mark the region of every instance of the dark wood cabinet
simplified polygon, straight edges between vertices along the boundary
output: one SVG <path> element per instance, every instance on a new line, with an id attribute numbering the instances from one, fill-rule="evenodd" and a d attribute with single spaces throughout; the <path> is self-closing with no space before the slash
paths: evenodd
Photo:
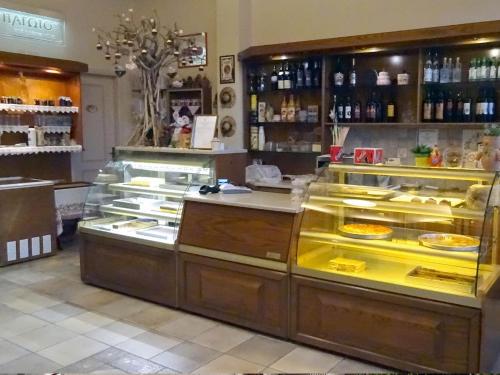
<path id="1" fill-rule="evenodd" d="M 292 276 L 291 321 L 291 337 L 297 341 L 372 361 L 407 371 L 476 372 L 479 366 L 480 310 L 397 295 L 296 276 Z"/>
<path id="2" fill-rule="evenodd" d="M 176 252 L 169 250 L 163 249 L 82 233 L 82 244 L 80 250 L 81 276 L 84 282 L 151 301 L 170 306 L 177 306 L 176 289 Z"/>
<path id="3" fill-rule="evenodd" d="M 288 278 L 286 273 L 261 269 L 254 267 L 182 253 L 179 254 L 179 303 L 180 307 L 190 311 L 267 333 L 283 337 L 287 337 L 288 317 Z"/>

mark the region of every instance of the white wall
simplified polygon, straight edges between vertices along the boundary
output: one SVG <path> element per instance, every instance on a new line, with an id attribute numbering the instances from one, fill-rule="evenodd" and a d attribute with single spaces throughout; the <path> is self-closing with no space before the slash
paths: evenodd
<path id="1" fill-rule="evenodd" d="M 495 0 L 340 0 L 247 0 L 252 2 L 252 45 L 259 45 L 327 38 L 409 29 L 483 21 L 500 19 L 500 1 Z"/>

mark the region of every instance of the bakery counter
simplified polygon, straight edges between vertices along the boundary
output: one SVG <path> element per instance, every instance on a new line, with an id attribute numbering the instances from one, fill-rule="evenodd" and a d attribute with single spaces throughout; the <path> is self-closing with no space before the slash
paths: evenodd
<path id="1" fill-rule="evenodd" d="M 203 196 L 198 194 L 187 195 L 179 235 L 179 305 L 187 310 L 278 336 L 286 337 L 288 330 L 288 310 L 287 305 L 289 289 L 289 251 L 294 243 L 294 234 L 300 220 L 301 206 L 292 200 L 290 195 L 262 192 L 253 192 L 249 194 L 225 195 L 221 193 Z"/>

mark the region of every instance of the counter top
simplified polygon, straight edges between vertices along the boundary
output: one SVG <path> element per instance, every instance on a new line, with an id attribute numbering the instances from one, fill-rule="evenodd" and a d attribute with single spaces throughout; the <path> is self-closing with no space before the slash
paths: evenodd
<path id="1" fill-rule="evenodd" d="M 9 190 L 27 188 L 31 188 L 43 186 L 51 186 L 55 184 L 52 181 L 35 179 L 30 178 L 18 177 L 6 177 L 4 178 L 0 178 L 0 190 Z"/>
<path id="2" fill-rule="evenodd" d="M 227 194 L 219 193 L 215 194 L 201 195 L 197 193 L 186 195 L 184 199 L 188 201 L 192 201 L 211 204 L 215 204 L 239 207 L 274 211 L 292 213 L 298 213 L 302 211 L 301 202 L 292 202 L 290 194 L 273 193 L 258 191 L 253 191 L 252 193 L 242 194 Z"/>
<path id="3" fill-rule="evenodd" d="M 212 150 L 196 149 L 186 149 L 163 147 L 141 146 L 118 146 L 114 148 L 117 151 L 145 152 L 160 153 L 184 154 L 205 155 L 215 155 L 236 154 L 247 153 L 247 149 L 231 149 L 216 151 Z"/>
<path id="4" fill-rule="evenodd" d="M 248 183 L 250 184 L 257 187 L 262 187 L 278 189 L 290 189 L 290 191 L 293 187 L 291 181 L 283 181 L 272 183 L 260 182 L 256 182 L 252 181 Z"/>

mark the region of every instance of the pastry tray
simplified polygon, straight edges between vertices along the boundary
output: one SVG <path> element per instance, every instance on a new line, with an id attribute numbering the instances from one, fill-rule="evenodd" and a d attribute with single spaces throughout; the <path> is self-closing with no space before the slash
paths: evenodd
<path id="1" fill-rule="evenodd" d="M 390 199 L 391 202 L 400 202 L 407 203 L 432 205 L 432 203 L 427 203 L 424 201 L 431 198 L 437 202 L 433 205 L 439 205 L 444 200 L 449 201 L 452 208 L 453 207 L 458 207 L 464 203 L 464 199 L 454 198 L 443 197 L 423 196 L 407 194 L 402 194 L 397 196 Z M 419 198 L 422 202 L 411 202 L 415 198 Z M 443 206 L 445 205 L 440 205 Z"/>
<path id="2" fill-rule="evenodd" d="M 474 276 L 463 275 L 457 273 L 445 272 L 420 266 L 419 265 L 407 274 L 407 280 L 420 286 L 432 289 L 442 289 L 447 291 L 451 291 L 468 294 L 473 292 L 476 280 Z"/>
<path id="3" fill-rule="evenodd" d="M 139 230 L 136 231 L 137 234 L 144 236 L 152 237 L 156 238 L 165 239 L 170 235 L 172 234 L 175 228 L 172 227 L 162 226 L 159 225 L 151 228 Z"/>
<path id="4" fill-rule="evenodd" d="M 382 234 L 356 234 L 345 231 L 342 230 L 342 227 L 339 227 L 338 232 L 343 236 L 356 239 L 374 240 L 387 239 L 391 239 L 393 235 L 393 234 L 392 230 L 390 233 Z"/>
<path id="5" fill-rule="evenodd" d="M 419 243 L 423 246 L 439 250 L 452 251 L 459 251 L 466 252 L 477 251 L 479 250 L 480 242 L 476 238 L 467 236 L 452 234 L 434 234 L 431 233 L 427 234 L 423 234 L 418 237 Z M 462 238 L 473 239 L 477 240 L 477 245 L 463 246 L 452 246 L 444 244 L 438 244 L 427 241 L 442 236 L 454 237 L 458 239 Z"/>

